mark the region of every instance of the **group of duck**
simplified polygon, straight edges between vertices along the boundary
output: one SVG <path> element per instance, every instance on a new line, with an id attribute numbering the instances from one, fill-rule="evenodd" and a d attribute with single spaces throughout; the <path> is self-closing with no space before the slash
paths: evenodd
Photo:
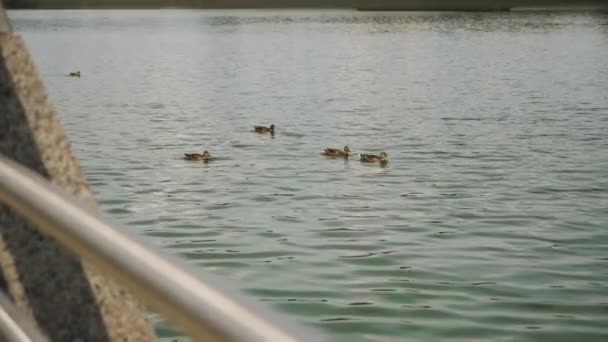
<path id="1" fill-rule="evenodd" d="M 388 162 L 388 156 L 386 152 L 382 152 L 379 154 L 358 154 L 360 161 L 364 163 L 378 163 L 385 166 Z M 344 146 L 344 149 L 334 148 L 325 148 L 321 154 L 327 157 L 332 158 L 348 159 L 350 155 L 350 150 L 348 146 Z M 184 160 L 195 161 L 201 161 L 207 163 L 216 159 L 206 150 L 202 153 L 184 153 Z M 271 124 L 270 126 L 254 126 L 254 132 L 261 134 L 269 134 L 274 136 L 275 132 L 275 125 Z M 71 72 L 65 76 L 80 78 L 80 70 L 73 72 Z"/>
<path id="2" fill-rule="evenodd" d="M 364 163 L 378 163 L 385 166 L 388 162 L 388 156 L 386 152 L 382 152 L 379 154 L 358 154 L 360 161 Z M 327 148 L 323 150 L 321 154 L 330 158 L 335 158 L 348 159 L 350 155 L 350 150 L 348 146 L 344 146 L 344 149 L 334 148 Z M 206 150 L 202 153 L 184 153 L 184 160 L 195 161 L 200 161 L 207 163 L 216 159 Z M 254 132 L 261 134 L 269 134 L 274 136 L 275 132 L 275 125 L 271 124 L 270 126 L 254 126 Z M 66 76 L 80 78 L 81 75 L 79 70 L 77 71 L 68 73 Z"/>
<path id="3" fill-rule="evenodd" d="M 377 163 L 381 165 L 386 165 L 388 162 L 388 156 L 386 152 L 382 152 L 378 154 L 358 154 L 360 161 L 364 163 Z M 334 148 L 326 148 L 320 153 L 329 158 L 344 159 L 348 159 L 351 154 L 351 152 L 348 146 L 344 146 L 344 149 Z M 200 161 L 207 163 L 216 159 L 206 150 L 202 153 L 184 153 L 184 160 L 195 161 Z M 254 126 L 254 132 L 260 134 L 265 134 L 274 136 L 275 132 L 275 125 L 271 124 L 270 126 Z"/>

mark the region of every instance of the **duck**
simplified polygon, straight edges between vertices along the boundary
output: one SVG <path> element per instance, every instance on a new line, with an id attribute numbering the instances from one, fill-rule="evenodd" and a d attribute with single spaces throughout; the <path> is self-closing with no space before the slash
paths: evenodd
<path id="1" fill-rule="evenodd" d="M 350 151 L 350 150 L 348 146 L 344 146 L 343 150 L 342 150 L 335 148 L 327 148 L 322 151 L 322 155 L 324 155 L 328 157 L 343 158 L 348 158 Z"/>
<path id="2" fill-rule="evenodd" d="M 276 125 L 272 124 L 268 127 L 264 126 L 254 126 L 254 130 L 256 133 L 265 134 L 269 134 L 274 135 L 275 130 L 275 126 Z"/>
<path id="3" fill-rule="evenodd" d="M 381 153 L 377 155 L 373 154 L 359 154 L 360 160 L 361 162 L 368 163 L 379 163 L 383 165 L 387 163 L 388 161 L 388 156 L 386 152 L 381 152 Z"/>
<path id="4" fill-rule="evenodd" d="M 202 154 L 198 153 L 186 153 L 184 154 L 184 158 L 185 160 L 194 161 L 202 161 L 206 163 L 215 159 L 216 158 L 211 157 L 210 153 L 209 152 L 205 150 Z"/>
<path id="5" fill-rule="evenodd" d="M 80 71 L 75 71 L 77 72 L 71 72 L 67 75 L 69 76 L 72 77 L 78 77 L 79 79 L 80 75 Z"/>

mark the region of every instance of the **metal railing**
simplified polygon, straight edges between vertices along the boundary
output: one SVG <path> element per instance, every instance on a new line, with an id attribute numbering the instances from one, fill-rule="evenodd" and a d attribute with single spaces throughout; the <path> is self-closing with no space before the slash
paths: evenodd
<path id="1" fill-rule="evenodd" d="M 321 337 L 313 332 L 279 318 L 258 303 L 244 297 L 216 278 L 197 269 L 145 242 L 140 237 L 118 228 L 101 219 L 96 212 L 79 204 L 79 200 L 31 171 L 5 158 L 0 158 L 0 201 L 8 206 L 36 225 L 41 232 L 54 238 L 67 248 L 131 291 L 132 294 L 165 316 L 197 340 L 203 341 L 320 341 Z"/>
<path id="2" fill-rule="evenodd" d="M 26 314 L 14 305 L 6 295 L 0 292 L 0 341 L 38 342 L 50 342 Z"/>

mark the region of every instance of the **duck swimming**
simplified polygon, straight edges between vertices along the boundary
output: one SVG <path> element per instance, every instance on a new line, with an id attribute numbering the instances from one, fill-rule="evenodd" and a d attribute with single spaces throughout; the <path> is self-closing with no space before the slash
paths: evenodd
<path id="1" fill-rule="evenodd" d="M 211 157 L 210 153 L 209 152 L 205 150 L 202 154 L 196 153 L 186 153 L 184 154 L 184 158 L 185 160 L 194 161 L 202 161 L 206 163 L 215 159 L 216 158 Z"/>
<path id="2" fill-rule="evenodd" d="M 348 158 L 350 151 L 349 147 L 348 146 L 344 146 L 343 150 L 338 149 L 334 148 L 326 148 L 326 149 L 322 151 L 322 154 L 328 157 L 341 158 Z"/>
<path id="3" fill-rule="evenodd" d="M 76 71 L 78 72 L 70 72 L 68 75 L 68 76 L 73 77 L 78 77 L 79 79 L 80 75 L 80 71 Z"/>
<path id="4" fill-rule="evenodd" d="M 264 134 L 268 134 L 274 135 L 275 127 L 274 123 L 273 125 L 272 123 L 269 127 L 263 126 L 254 126 L 254 131 L 257 133 Z"/>
<path id="5" fill-rule="evenodd" d="M 388 156 L 386 152 L 382 152 L 378 155 L 372 154 L 359 154 L 360 158 L 360 161 L 366 163 L 379 163 L 383 165 L 384 165 L 389 162 L 388 161 Z"/>

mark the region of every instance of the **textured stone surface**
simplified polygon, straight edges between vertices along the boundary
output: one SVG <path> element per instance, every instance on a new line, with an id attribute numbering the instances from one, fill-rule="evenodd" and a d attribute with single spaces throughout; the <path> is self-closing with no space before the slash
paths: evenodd
<path id="1" fill-rule="evenodd" d="M 0 267 L 3 277 L 0 281 L 0 285 L 7 289 L 15 303 L 30 313 L 53 341 L 148 341 L 156 339 L 150 325 L 145 319 L 144 310 L 123 290 L 111 281 L 101 276 L 93 267 L 82 262 L 51 239 L 41 234 L 37 230 L 7 207 L 0 205 Z M 21 39 L 17 36 L 0 32 L 0 153 L 36 171 L 68 191 L 78 196 L 89 206 L 94 206 L 94 201 L 81 169 L 72 154 L 68 140 Z"/>

